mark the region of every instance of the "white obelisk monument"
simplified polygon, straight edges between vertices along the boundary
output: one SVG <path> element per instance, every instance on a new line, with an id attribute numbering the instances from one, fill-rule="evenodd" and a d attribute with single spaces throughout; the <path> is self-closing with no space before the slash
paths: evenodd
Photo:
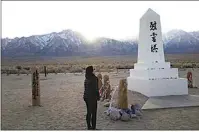
<path id="1" fill-rule="evenodd" d="M 128 82 L 128 89 L 134 91 L 138 92 L 145 95 L 149 97 L 157 96 L 178 95 L 188 95 L 188 90 L 187 79 L 183 78 L 179 78 L 178 73 L 178 69 L 176 68 L 171 68 L 169 62 L 165 62 L 162 37 L 160 18 L 160 16 L 155 12 L 151 9 L 147 9 L 149 10 L 144 14 L 140 20 L 139 42 L 138 45 L 138 58 L 137 63 L 134 64 L 134 69 L 130 69 L 130 77 L 127 78 Z"/>

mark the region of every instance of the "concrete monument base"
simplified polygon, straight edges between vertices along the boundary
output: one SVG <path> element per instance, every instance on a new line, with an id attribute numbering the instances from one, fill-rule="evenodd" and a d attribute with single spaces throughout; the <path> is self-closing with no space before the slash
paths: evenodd
<path id="1" fill-rule="evenodd" d="M 152 109 L 156 109 L 169 108 L 173 108 L 188 107 L 199 106 L 199 95 L 177 95 L 173 96 L 169 96 L 153 97 L 149 98 L 143 106 L 142 108 L 143 110 Z"/>
<path id="2" fill-rule="evenodd" d="M 130 76 L 130 77 L 127 78 L 128 82 L 128 89 L 134 91 L 138 92 L 144 95 L 149 97 L 160 96 L 177 95 L 188 95 L 187 81 L 188 80 L 183 78 L 171 79 L 161 79 L 151 80 L 141 79 L 135 78 Z"/>

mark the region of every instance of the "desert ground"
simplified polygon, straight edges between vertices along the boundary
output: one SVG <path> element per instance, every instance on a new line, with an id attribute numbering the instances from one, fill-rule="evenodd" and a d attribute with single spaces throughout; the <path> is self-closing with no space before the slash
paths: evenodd
<path id="1" fill-rule="evenodd" d="M 85 119 L 86 111 L 86 107 L 83 98 L 83 89 L 84 73 L 60 73 L 56 74 L 48 74 L 45 79 L 44 74 L 40 74 L 41 103 L 41 107 L 37 106 L 35 107 L 31 106 L 32 93 L 31 84 L 31 75 L 22 74 L 18 76 L 15 73 L 8 76 L 6 74 L 2 74 L 1 79 L 1 104 L 1 129 L 4 130 L 86 130 L 86 123 Z M 132 119 L 128 122 L 118 121 L 112 121 L 103 113 L 108 108 L 103 106 L 105 102 L 98 102 L 97 123 L 97 128 L 103 130 L 199 130 L 199 107 L 174 108 L 170 109 L 144 110 L 141 118 Z M 106 74 L 110 76 L 110 81 L 113 88 L 118 85 L 120 79 L 128 77 L 130 72 L 121 70 L 118 72 L 103 72 L 102 75 Z M 128 96 L 129 104 L 136 103 L 143 105 L 148 98 L 140 94 L 128 90 Z M 185 68 L 187 69 L 179 69 L 179 76 L 186 78 L 187 72 L 191 70 L 193 73 L 194 84 L 199 88 L 199 68 L 192 69 Z M 189 94 L 199 95 L 199 89 L 193 88 L 189 90 Z"/>

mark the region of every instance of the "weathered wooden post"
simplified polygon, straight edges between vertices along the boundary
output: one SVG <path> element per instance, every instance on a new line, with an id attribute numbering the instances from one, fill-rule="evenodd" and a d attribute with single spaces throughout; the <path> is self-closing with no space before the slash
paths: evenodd
<path id="1" fill-rule="evenodd" d="M 103 84 L 102 83 L 102 76 L 100 72 L 97 76 L 98 80 L 98 87 L 100 90 Z"/>
<path id="2" fill-rule="evenodd" d="M 20 74 L 20 70 L 23 68 L 20 66 L 16 66 L 17 72 L 18 77 Z"/>
<path id="3" fill-rule="evenodd" d="M 109 76 L 108 75 L 104 75 L 104 83 L 102 89 L 102 102 L 105 98 L 106 99 L 110 101 L 111 97 L 111 90 L 112 92 L 111 87 L 109 79 Z"/>
<path id="4" fill-rule="evenodd" d="M 39 75 L 39 71 L 37 67 L 33 67 L 32 70 L 32 106 L 40 106 L 40 84 Z"/>
<path id="5" fill-rule="evenodd" d="M 127 89 L 127 80 L 125 79 L 121 79 L 119 85 L 118 98 L 117 107 L 120 109 L 127 109 L 128 108 L 128 104 Z"/>
<path id="6" fill-rule="evenodd" d="M 47 69 L 45 65 L 44 68 L 45 78 L 47 75 Z"/>
<path id="7" fill-rule="evenodd" d="M 102 76 L 100 72 L 97 76 L 98 80 L 98 86 L 100 95 L 101 97 L 102 84 L 103 86 L 102 81 Z"/>
<path id="8" fill-rule="evenodd" d="M 10 70 L 8 68 L 6 71 L 7 76 L 9 76 L 10 72 Z"/>
<path id="9" fill-rule="evenodd" d="M 188 88 L 193 88 L 193 81 L 192 76 L 192 72 L 188 72 L 187 75 L 188 84 Z"/>
<path id="10" fill-rule="evenodd" d="M 58 68 L 55 68 L 54 73 L 57 74 Z"/>

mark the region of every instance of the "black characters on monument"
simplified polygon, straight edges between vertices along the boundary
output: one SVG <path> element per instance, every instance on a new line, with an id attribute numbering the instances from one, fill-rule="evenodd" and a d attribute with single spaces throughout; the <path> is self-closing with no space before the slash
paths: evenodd
<path id="1" fill-rule="evenodd" d="M 157 25 L 157 22 L 155 21 L 150 22 L 150 31 L 153 31 L 152 34 L 150 35 L 152 40 L 152 44 L 151 44 L 151 52 L 155 53 L 154 52 L 158 52 L 157 44 L 155 42 L 156 42 L 156 36 L 157 36 L 157 33 L 154 31 L 157 30 L 156 24 Z M 155 44 L 154 43 L 155 43 Z"/>

